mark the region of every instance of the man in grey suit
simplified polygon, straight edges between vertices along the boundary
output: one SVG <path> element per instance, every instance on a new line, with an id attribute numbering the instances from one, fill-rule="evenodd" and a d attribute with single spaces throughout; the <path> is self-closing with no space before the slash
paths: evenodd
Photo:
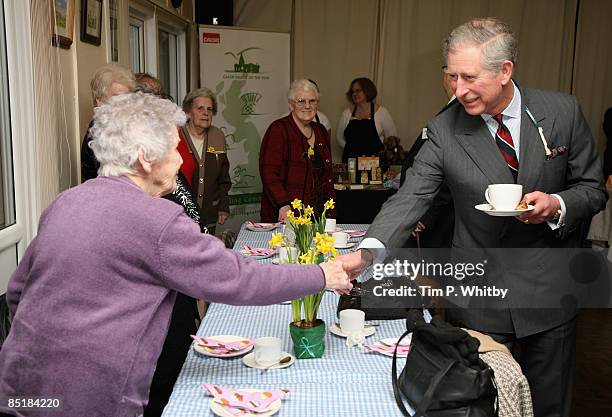
<path id="1" fill-rule="evenodd" d="M 369 229 L 361 248 L 399 248 L 431 204 L 443 181 L 448 184 L 455 204 L 454 248 L 521 248 L 522 259 L 501 259 L 502 264 L 492 275 L 500 286 L 509 288 L 508 299 L 498 300 L 496 305 L 472 303 L 469 308 L 449 310 L 451 318 L 466 326 L 489 334 L 502 343 L 519 345 L 521 366 L 530 384 L 536 417 L 570 416 L 575 364 L 575 308 L 543 308 L 538 295 L 562 296 L 554 281 L 560 267 L 559 260 L 549 254 L 559 248 L 578 247 L 580 243 L 580 227 L 605 206 L 607 197 L 602 181 L 601 167 L 592 136 L 575 97 L 563 94 L 519 87 L 512 79 L 517 55 L 517 40 L 508 25 L 492 18 L 472 20 L 454 29 L 446 40 L 444 51 L 447 67 L 460 106 L 454 106 L 436 117 L 428 125 L 428 140 L 419 153 L 412 168 L 407 173 L 407 180 L 396 195 L 389 199 Z M 515 183 L 523 185 L 523 201 L 535 208 L 516 217 L 492 217 L 474 208 L 484 200 L 484 192 L 489 184 Z M 357 274 L 372 261 L 372 254 L 366 249 L 342 257 L 346 268 Z"/>

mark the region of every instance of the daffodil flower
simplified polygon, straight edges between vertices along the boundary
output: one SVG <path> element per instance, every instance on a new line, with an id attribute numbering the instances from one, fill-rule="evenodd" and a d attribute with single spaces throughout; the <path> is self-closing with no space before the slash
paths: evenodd
<path id="1" fill-rule="evenodd" d="M 216 151 L 216 150 L 213 146 L 209 146 L 207 149 L 207 152 L 210 153 L 215 153 Z"/>
<path id="2" fill-rule="evenodd" d="M 312 207 L 311 206 L 307 206 L 304 211 L 304 215 L 308 217 L 312 216 L 314 215 L 314 211 Z"/>
<path id="3" fill-rule="evenodd" d="M 284 240 L 283 234 L 279 232 L 275 233 L 273 233 L 272 237 L 269 241 L 269 246 L 274 247 L 282 246 L 285 243 Z"/>
<path id="4" fill-rule="evenodd" d="M 334 209 L 335 205 L 335 204 L 333 199 L 329 199 L 328 201 L 324 203 L 324 209 L 327 210 Z"/>
<path id="5" fill-rule="evenodd" d="M 314 156 L 314 149 L 312 146 L 308 148 L 307 153 L 308 158 L 310 158 Z"/>
<path id="6" fill-rule="evenodd" d="M 301 200 L 300 200 L 296 198 L 291 203 L 293 209 L 300 210 L 302 209 L 302 204 Z"/>

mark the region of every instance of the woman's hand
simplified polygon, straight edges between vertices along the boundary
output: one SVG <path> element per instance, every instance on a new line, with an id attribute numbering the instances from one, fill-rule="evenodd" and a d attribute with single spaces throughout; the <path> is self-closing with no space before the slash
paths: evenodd
<path id="1" fill-rule="evenodd" d="M 325 288 L 338 291 L 340 293 L 347 293 L 353 288 L 348 275 L 344 268 L 342 261 L 338 260 L 335 260 L 330 262 L 325 262 L 319 265 L 323 270 L 325 277 Z"/>
<path id="2" fill-rule="evenodd" d="M 279 210 L 278 221 L 284 223 L 286 222 L 287 218 L 287 214 L 289 211 L 291 206 L 287 205 L 282 207 Z"/>
<path id="3" fill-rule="evenodd" d="M 222 225 L 224 224 L 229 217 L 229 213 L 220 211 L 218 213 L 218 223 Z"/>

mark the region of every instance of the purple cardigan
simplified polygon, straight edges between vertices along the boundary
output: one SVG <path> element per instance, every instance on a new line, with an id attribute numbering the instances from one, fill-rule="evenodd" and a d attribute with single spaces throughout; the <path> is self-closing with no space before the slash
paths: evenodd
<path id="1" fill-rule="evenodd" d="M 226 249 L 218 238 L 201 234 L 197 225 L 184 214 L 181 207 L 164 199 L 151 197 L 125 177 L 99 177 L 63 193 L 42 213 L 37 237 L 32 242 L 9 283 L 7 298 L 13 319 L 12 329 L 0 352 L 0 398 L 17 395 L 62 396 L 64 404 L 61 416 L 134 416 L 142 414 L 156 362 L 166 334 L 176 290 L 199 299 L 236 305 L 265 305 L 295 298 L 321 290 L 324 286 L 324 277 L 320 266 L 260 265 Z"/>

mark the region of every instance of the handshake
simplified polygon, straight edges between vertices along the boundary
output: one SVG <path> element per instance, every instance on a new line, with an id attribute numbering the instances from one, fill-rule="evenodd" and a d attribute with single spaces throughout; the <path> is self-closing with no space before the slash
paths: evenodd
<path id="1" fill-rule="evenodd" d="M 351 281 L 363 271 L 366 267 L 372 263 L 372 259 L 368 251 L 357 250 L 358 251 L 337 257 L 335 260 L 322 263 L 320 266 L 323 270 L 325 277 L 325 289 L 334 290 L 341 294 L 348 294 L 352 288 Z"/>

